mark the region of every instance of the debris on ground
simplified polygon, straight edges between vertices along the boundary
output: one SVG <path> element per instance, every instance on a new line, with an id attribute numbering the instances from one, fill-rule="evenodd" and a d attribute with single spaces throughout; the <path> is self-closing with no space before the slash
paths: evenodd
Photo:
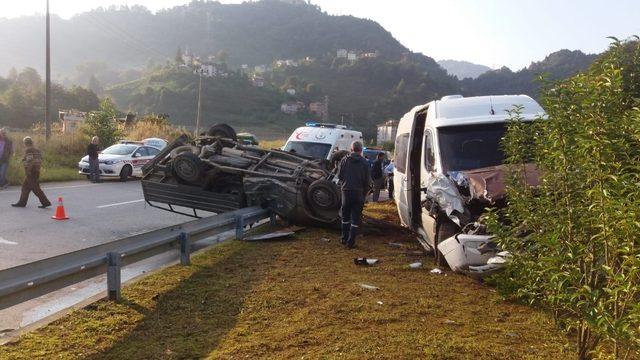
<path id="1" fill-rule="evenodd" d="M 326 242 L 330 242 L 331 240 L 331 239 L 327 237 L 324 237 L 320 238 L 321 241 Z"/>
<path id="2" fill-rule="evenodd" d="M 271 240 L 289 237 L 295 234 L 293 233 L 295 232 L 287 231 L 275 231 L 277 232 L 272 232 L 270 233 L 251 236 L 244 238 L 245 241 L 258 241 Z"/>
<path id="3" fill-rule="evenodd" d="M 388 247 L 397 248 L 402 248 L 403 246 L 403 244 L 391 242 L 387 244 L 390 246 Z"/>
<path id="4" fill-rule="evenodd" d="M 360 286 L 361 287 L 368 290 L 377 290 L 381 289 L 379 287 L 367 284 L 361 283 Z"/>
<path id="5" fill-rule="evenodd" d="M 431 270 L 430 273 L 439 275 L 444 274 L 444 270 L 443 272 L 442 270 L 438 268 L 435 268 Z"/>
<path id="6" fill-rule="evenodd" d="M 363 257 L 359 257 L 361 258 L 354 258 L 354 264 L 359 265 L 373 265 L 379 262 L 379 259 L 369 258 Z"/>
<path id="7" fill-rule="evenodd" d="M 409 267 L 412 269 L 417 269 L 422 267 L 422 263 L 420 262 L 416 262 L 409 264 Z"/>

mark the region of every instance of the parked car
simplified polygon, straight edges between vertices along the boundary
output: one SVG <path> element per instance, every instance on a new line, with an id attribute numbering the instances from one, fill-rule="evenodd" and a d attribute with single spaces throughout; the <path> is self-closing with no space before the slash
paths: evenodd
<path id="1" fill-rule="evenodd" d="M 433 250 L 438 263 L 459 271 L 489 271 L 497 267 L 487 262 L 501 252 L 491 241 L 491 235 L 486 233 L 486 228 L 480 218 L 488 206 L 505 206 L 505 182 L 501 142 L 506 130 L 507 112 L 515 105 L 521 105 L 523 121 L 532 121 L 544 116 L 544 111 L 536 101 L 527 96 L 487 96 L 466 98 L 455 94 L 414 108 L 400 119 L 395 144 L 394 194 L 402 224 L 418 232 L 420 243 L 427 249 Z M 527 171 L 529 184 L 535 185 L 538 180 L 537 168 L 529 163 Z"/>
<path id="2" fill-rule="evenodd" d="M 155 138 L 151 138 L 140 141 L 132 141 L 124 140 L 101 151 L 98 156 L 99 161 L 100 177 L 107 177 L 118 178 L 122 181 L 126 181 L 131 177 L 142 177 L 142 167 L 157 155 L 167 144 L 166 140 Z M 79 168 L 79 173 L 89 177 L 90 172 L 88 156 L 84 156 L 78 164 Z"/>

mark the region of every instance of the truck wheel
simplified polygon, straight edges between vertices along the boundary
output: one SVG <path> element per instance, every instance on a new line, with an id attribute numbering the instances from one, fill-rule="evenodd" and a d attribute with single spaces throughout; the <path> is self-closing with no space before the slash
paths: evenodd
<path id="1" fill-rule="evenodd" d="M 126 182 L 130 176 L 131 176 L 133 171 L 131 166 L 129 165 L 125 165 L 121 170 L 120 174 L 120 178 L 119 176 L 121 182 Z"/>
<path id="2" fill-rule="evenodd" d="M 341 150 L 334 152 L 331 156 L 329 160 L 330 167 L 329 170 L 333 171 L 336 170 L 340 163 L 340 162 L 344 157 L 349 155 L 349 151 L 344 150 Z"/>
<path id="3" fill-rule="evenodd" d="M 177 178 L 185 182 L 191 184 L 199 185 L 203 171 L 202 162 L 198 156 L 190 152 L 183 152 L 173 159 L 172 164 L 172 168 Z"/>
<path id="4" fill-rule="evenodd" d="M 189 152 L 199 156 L 200 150 L 198 147 L 189 145 L 183 145 L 185 146 L 180 146 L 174 149 L 170 152 L 170 156 L 173 160 L 174 159 L 179 155 L 183 153 L 187 153 Z"/>
<path id="5" fill-rule="evenodd" d="M 337 191 L 337 188 L 334 183 L 324 179 L 315 180 L 308 188 L 307 193 L 307 199 L 312 206 L 312 207 L 324 210 L 337 210 L 340 206 L 340 197 Z"/>
<path id="6" fill-rule="evenodd" d="M 233 141 L 237 141 L 237 136 L 235 130 L 230 126 L 226 124 L 215 124 L 211 126 L 207 132 L 207 136 L 223 137 L 222 138 L 232 139 Z"/>
<path id="7" fill-rule="evenodd" d="M 435 247 L 434 251 L 434 255 L 435 261 L 437 266 L 442 267 L 448 267 L 448 264 L 444 256 L 438 248 L 438 244 L 443 241 L 449 238 L 459 232 L 458 226 L 446 217 L 442 216 L 443 217 L 438 217 L 436 224 L 436 229 L 434 243 Z"/>

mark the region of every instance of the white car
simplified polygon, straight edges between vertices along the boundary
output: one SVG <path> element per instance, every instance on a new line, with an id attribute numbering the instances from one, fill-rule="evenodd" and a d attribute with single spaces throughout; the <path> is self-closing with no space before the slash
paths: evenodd
<path id="1" fill-rule="evenodd" d="M 142 167 L 153 158 L 160 153 L 161 149 L 166 145 L 166 141 L 159 139 L 148 139 L 139 142 L 131 141 L 122 141 L 118 144 L 113 145 L 100 152 L 98 157 L 99 161 L 100 176 L 118 178 L 122 181 L 127 181 L 129 177 L 142 177 Z M 89 160 L 88 156 L 84 156 L 78 164 L 79 168 L 79 173 L 88 177 L 90 173 Z"/>

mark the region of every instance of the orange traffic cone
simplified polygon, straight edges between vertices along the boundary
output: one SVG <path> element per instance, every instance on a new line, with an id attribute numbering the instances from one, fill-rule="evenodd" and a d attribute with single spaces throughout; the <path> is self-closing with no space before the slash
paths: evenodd
<path id="1" fill-rule="evenodd" d="M 57 220 L 66 220 L 70 218 L 66 215 L 65 209 L 63 203 L 63 198 L 59 196 L 58 201 L 58 205 L 56 209 L 56 212 L 54 216 L 52 216 L 52 219 Z"/>

